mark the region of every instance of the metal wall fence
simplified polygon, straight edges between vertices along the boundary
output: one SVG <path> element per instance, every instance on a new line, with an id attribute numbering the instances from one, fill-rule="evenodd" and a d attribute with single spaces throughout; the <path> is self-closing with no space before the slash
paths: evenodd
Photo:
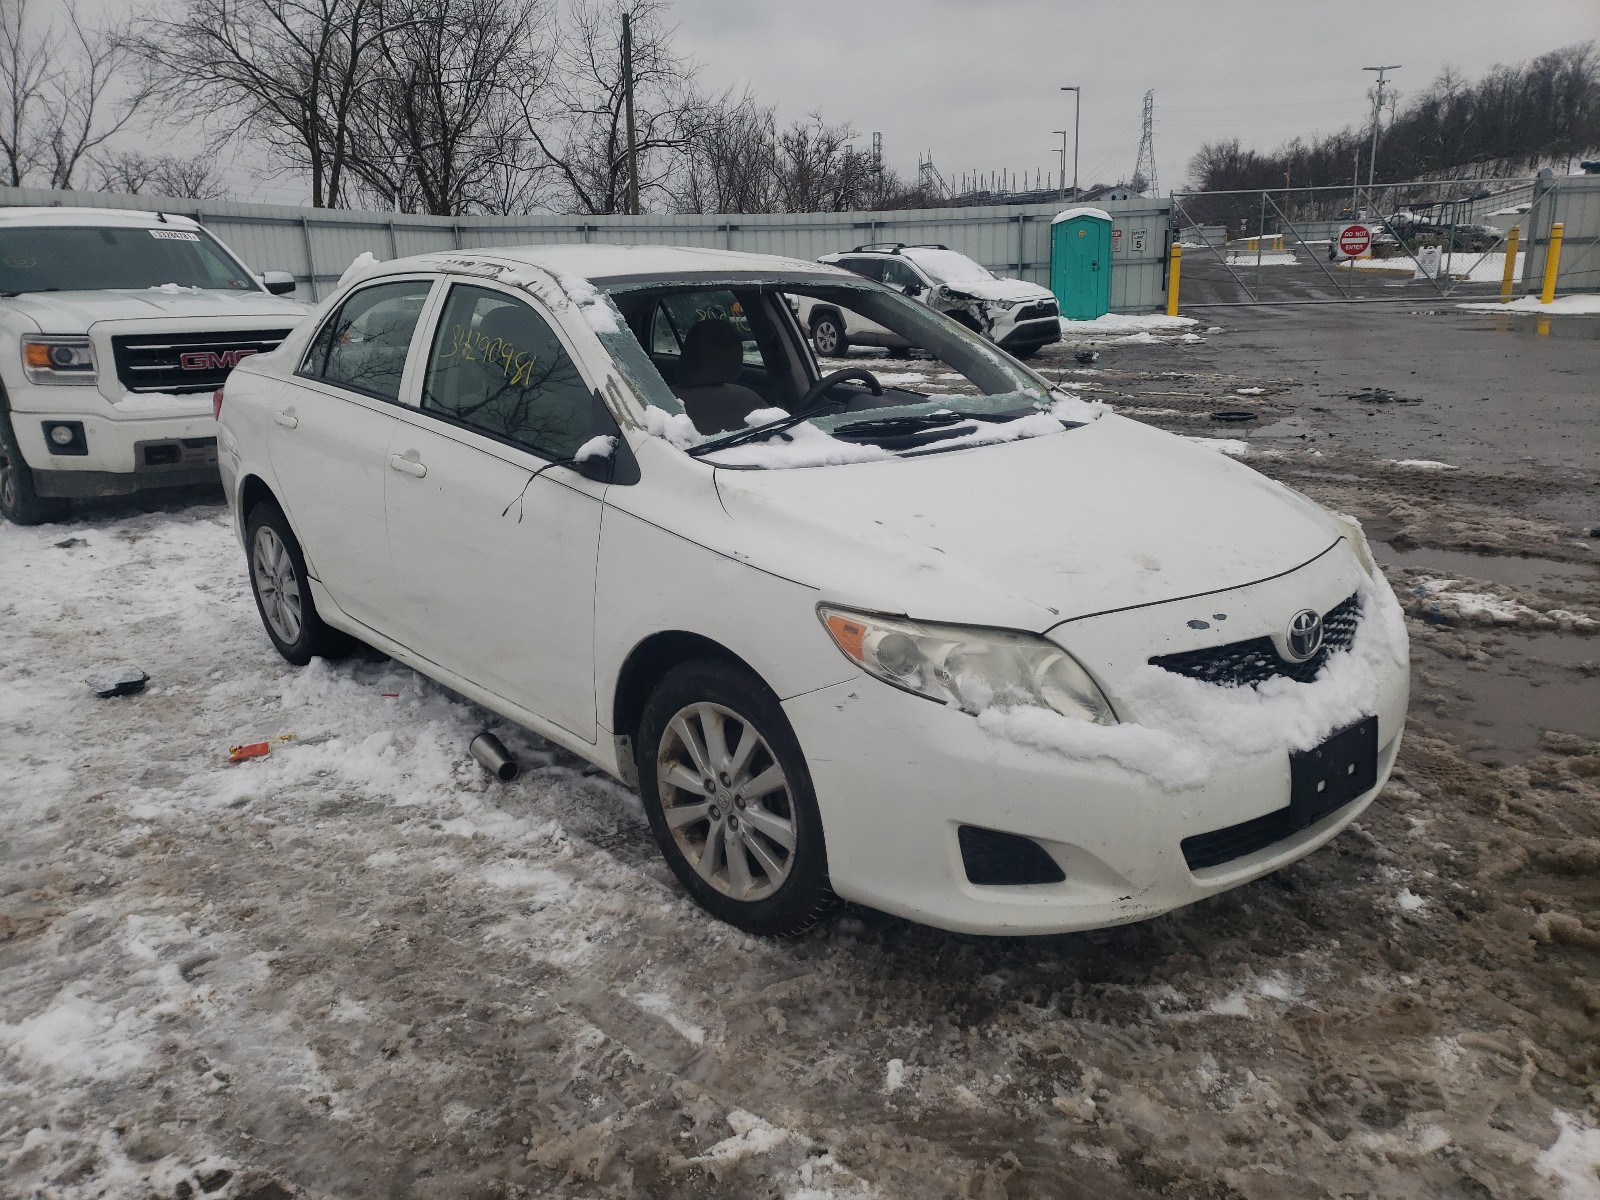
<path id="1" fill-rule="evenodd" d="M 1563 223 L 1563 240 L 1556 285 L 1558 293 L 1600 291 L 1600 174 L 1538 179 L 1535 184 L 1531 210 L 1520 219 L 1527 255 L 1521 290 L 1527 294 L 1538 294 L 1541 289 L 1553 223 Z"/>
<path id="2" fill-rule="evenodd" d="M 383 260 L 431 251 L 538 243 L 609 242 L 713 247 L 810 259 L 870 242 L 943 243 L 999 273 L 1049 286 L 1050 221 L 1065 205 L 1049 204 L 846 213 L 604 216 L 556 215 L 434 217 L 25 188 L 0 188 L 0 206 L 54 205 L 160 210 L 196 218 L 234 248 L 254 270 L 287 269 L 319 300 L 356 256 L 366 251 Z M 1119 312 L 1150 312 L 1164 307 L 1170 205 L 1165 199 L 1100 202 L 1120 231 L 1112 261 L 1111 308 Z"/>

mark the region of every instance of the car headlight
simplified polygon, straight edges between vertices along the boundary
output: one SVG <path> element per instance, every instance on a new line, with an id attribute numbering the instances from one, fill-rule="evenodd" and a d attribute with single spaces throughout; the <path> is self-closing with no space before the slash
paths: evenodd
<path id="1" fill-rule="evenodd" d="M 996 629 L 930 624 L 821 606 L 817 614 L 839 649 L 866 672 L 896 687 L 970 713 L 993 707 L 1031 705 L 1051 709 L 1065 716 L 1112 726 L 1118 719 L 1101 690 L 1084 669 L 1060 647 L 1037 635 Z"/>
<path id="2" fill-rule="evenodd" d="M 81 336 L 24 336 L 21 340 L 22 361 L 25 375 L 31 383 L 44 385 L 61 384 L 94 384 L 98 377 L 91 340 Z"/>
<path id="3" fill-rule="evenodd" d="M 1384 577 L 1373 556 L 1361 525 L 1355 518 L 1329 511 L 1343 536 L 1349 541 L 1365 571 L 1374 579 L 1380 579 Z"/>
<path id="4" fill-rule="evenodd" d="M 1008 311 L 1016 306 L 1021 302 L 1013 299 L 998 299 L 990 302 L 1000 309 Z"/>

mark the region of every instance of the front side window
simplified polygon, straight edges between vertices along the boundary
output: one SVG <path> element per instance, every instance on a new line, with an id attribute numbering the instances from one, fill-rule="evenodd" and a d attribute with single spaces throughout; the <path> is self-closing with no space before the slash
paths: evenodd
<path id="1" fill-rule="evenodd" d="M 205 231 L 173 225 L 164 227 L 0 226 L 0 295 L 45 291 L 146 290 L 166 285 L 207 290 L 260 291 L 258 284 Z"/>
<path id="2" fill-rule="evenodd" d="M 908 286 L 913 286 L 919 291 L 925 287 L 924 283 L 906 263 L 897 261 L 885 262 L 882 281 L 888 286 L 904 292 Z"/>
<path id="3" fill-rule="evenodd" d="M 595 430 L 595 401 L 576 366 L 546 320 L 529 305 L 505 293 L 470 285 L 453 285 L 438 324 L 423 386 L 422 408 L 492 436 L 518 444 L 553 459 L 569 459 Z"/>
<path id="4" fill-rule="evenodd" d="M 302 367 L 303 374 L 389 400 L 398 399 L 406 361 L 417 322 L 432 285 L 428 279 L 375 284 L 352 293 L 318 333 Z"/>

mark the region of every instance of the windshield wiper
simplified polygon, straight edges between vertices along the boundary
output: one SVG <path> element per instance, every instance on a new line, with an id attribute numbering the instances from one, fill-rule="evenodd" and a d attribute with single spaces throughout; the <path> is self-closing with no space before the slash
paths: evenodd
<path id="1" fill-rule="evenodd" d="M 936 413 L 896 416 L 849 423 L 831 430 L 832 437 L 849 436 L 868 437 L 883 433 L 910 433 L 973 421 L 999 423 L 1016 419 L 1016 413 L 980 413 L 950 410 Z"/>
<path id="2" fill-rule="evenodd" d="M 63 289 L 57 287 L 49 287 L 45 288 L 23 289 L 14 290 L 0 291 L 0 298 L 14 298 L 23 294 L 28 294 L 46 292 L 57 292 Z"/>
<path id="3" fill-rule="evenodd" d="M 839 398 L 825 398 L 803 410 L 775 420 L 738 431 L 720 439 L 693 447 L 685 452 L 692 456 L 700 456 L 779 433 L 800 424 L 825 410 L 848 402 L 852 397 Z"/>

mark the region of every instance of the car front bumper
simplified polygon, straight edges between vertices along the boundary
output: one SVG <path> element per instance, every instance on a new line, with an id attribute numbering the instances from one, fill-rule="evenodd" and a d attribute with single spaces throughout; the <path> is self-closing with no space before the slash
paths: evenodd
<path id="1" fill-rule="evenodd" d="M 209 393 L 174 398 L 173 403 L 155 411 L 122 412 L 91 387 L 11 388 L 9 420 L 21 455 L 33 473 L 36 488 L 42 496 L 79 498 L 126 494 L 141 490 L 217 481 L 216 425 Z M 76 429 L 78 435 L 65 447 L 55 445 L 47 431 L 60 423 Z"/>
<path id="2" fill-rule="evenodd" d="M 1290 797 L 1289 753 L 1256 755 L 1198 788 L 1168 792 L 1147 777 L 1100 758 L 1075 759 L 1019 745 L 987 732 L 968 714 L 907 694 L 867 676 L 791 698 L 783 704 L 807 756 L 825 829 L 833 887 L 842 897 L 925 924 L 974 934 L 1013 935 L 1058 933 L 1117 925 L 1158 915 L 1271 873 L 1318 848 L 1360 816 L 1386 782 L 1399 749 L 1408 698 L 1408 673 L 1402 665 L 1384 680 L 1373 704 L 1379 719 L 1378 785 L 1310 826 L 1266 847 L 1214 867 L 1190 871 L 1181 847 L 1184 838 L 1223 829 L 1287 807 Z M 1020 835 L 1039 843 L 1066 875 L 1059 884 L 977 885 L 968 881 L 957 833 L 962 824 Z"/>

